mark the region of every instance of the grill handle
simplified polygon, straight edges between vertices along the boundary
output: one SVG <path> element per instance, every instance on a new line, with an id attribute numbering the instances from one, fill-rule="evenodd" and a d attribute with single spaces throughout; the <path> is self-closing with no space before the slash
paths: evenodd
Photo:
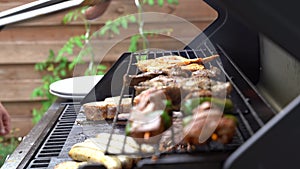
<path id="1" fill-rule="evenodd" d="M 4 11 L 0 12 L 0 30 L 6 26 L 7 25 L 11 24 L 43 15 L 75 7 L 81 6 L 94 5 L 99 3 L 103 3 L 108 1 L 110 0 L 56 0 L 38 0 L 33 2 L 29 3 Z"/>

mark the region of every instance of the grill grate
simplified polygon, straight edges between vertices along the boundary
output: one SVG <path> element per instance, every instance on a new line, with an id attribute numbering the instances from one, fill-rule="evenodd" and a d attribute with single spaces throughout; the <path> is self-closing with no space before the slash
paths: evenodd
<path id="1" fill-rule="evenodd" d="M 219 60 L 214 61 L 209 64 L 219 67 L 225 75 L 227 81 L 230 81 L 234 89 L 234 90 L 229 96 L 236 105 L 234 109 L 233 113 L 238 119 L 239 123 L 236 134 L 233 140 L 230 144 L 223 145 L 213 142 L 204 146 L 198 147 L 197 152 L 228 151 L 234 150 L 242 144 L 246 140 L 250 137 L 260 128 L 261 128 L 268 119 L 262 119 L 254 108 L 251 104 L 251 98 L 255 99 L 255 102 L 263 102 L 262 104 L 266 104 L 256 95 L 255 94 L 252 98 L 245 95 L 243 89 L 247 87 L 247 90 L 253 90 L 253 86 L 251 86 L 243 76 L 233 64 L 234 63 L 229 63 L 230 61 L 228 57 L 224 63 Z M 178 55 L 189 58 L 203 57 L 207 57 L 216 54 L 222 55 L 226 57 L 221 50 L 217 52 L 211 50 L 206 44 L 204 49 L 198 50 L 169 51 L 158 52 L 136 53 L 131 53 L 129 57 L 129 63 L 127 69 L 126 75 L 134 72 L 138 74 L 138 70 L 135 65 L 137 58 L 147 57 L 149 59 L 155 58 L 167 55 Z M 112 123 L 113 127 L 111 131 L 111 135 L 115 133 L 115 129 L 118 121 L 117 116 L 116 116 Z M 234 71 L 237 75 L 233 77 L 229 75 L 223 67 L 223 63 L 225 68 L 229 68 L 231 73 Z M 126 87 L 123 84 L 121 92 L 121 99 L 124 94 Z M 264 113 L 270 114 L 269 117 L 273 116 L 275 114 L 272 111 Z M 243 79 L 242 83 L 234 78 Z M 156 144 L 157 149 L 156 153 L 160 155 L 160 153 Z M 110 139 L 107 146 L 107 151 L 110 144 Z M 128 154 L 123 149 L 122 154 Z M 127 143 L 125 137 L 123 144 Z M 142 155 L 142 152 L 137 153 Z M 118 104 L 121 105 L 121 103 Z"/>
<path id="2" fill-rule="evenodd" d="M 197 152 L 231 151 L 234 150 L 242 144 L 246 140 L 249 138 L 259 129 L 272 117 L 275 115 L 274 113 L 268 106 L 260 97 L 254 87 L 247 79 L 239 70 L 231 60 L 219 46 L 217 50 L 212 50 L 205 42 L 203 46 L 200 50 L 189 50 L 167 51 L 149 51 L 145 53 L 129 53 L 127 57 L 128 66 L 126 69 L 125 75 L 133 74 L 137 74 L 138 70 L 135 64 L 139 58 L 144 58 L 151 59 L 167 55 L 177 55 L 182 56 L 187 58 L 206 57 L 216 54 L 221 55 L 221 60 L 216 60 L 208 63 L 212 65 L 220 68 L 224 75 L 226 80 L 232 83 L 233 88 L 233 92 L 229 96 L 235 105 L 234 109 L 232 114 L 236 116 L 238 120 L 238 126 L 236 130 L 236 134 L 233 140 L 230 144 L 223 145 L 213 142 L 204 146 L 198 147 Z M 118 120 L 116 116 L 112 124 L 112 129 L 110 132 L 111 135 L 118 132 L 120 128 L 116 128 Z M 125 94 L 125 90 L 129 89 L 123 85 L 120 92 L 121 98 Z M 157 143 L 156 145 L 157 149 L 156 154 L 161 154 L 158 150 Z M 107 151 L 110 144 L 110 139 L 107 146 Z M 123 149 L 122 154 L 128 154 Z M 126 142 L 126 136 L 123 143 L 124 145 Z M 134 90 L 131 95 L 134 96 Z M 120 99 L 119 105 L 121 105 L 121 99 Z M 139 152 L 138 154 L 140 155 L 143 153 Z M 171 131 L 174 135 L 173 129 Z M 174 138 L 173 134 L 171 138 Z M 175 153 L 181 153 L 180 151 Z M 174 139 L 172 141 L 174 144 Z"/>
<path id="3" fill-rule="evenodd" d="M 52 157 L 58 157 L 64 145 L 73 126 L 77 116 L 76 112 L 80 109 L 80 105 L 72 104 L 65 104 L 61 115 L 51 131 L 49 135 L 46 139 L 44 143 L 36 154 L 34 158 L 31 162 L 27 168 L 30 169 L 43 169 L 48 168 L 50 162 Z"/>

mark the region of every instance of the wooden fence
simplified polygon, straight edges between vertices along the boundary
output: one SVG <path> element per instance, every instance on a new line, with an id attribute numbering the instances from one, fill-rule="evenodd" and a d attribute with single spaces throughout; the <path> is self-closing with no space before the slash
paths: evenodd
<path id="1" fill-rule="evenodd" d="M 38 72 L 34 70 L 34 65 L 39 62 L 44 61 L 47 57 L 50 49 L 56 51 L 61 48 L 68 38 L 75 35 L 79 35 L 84 33 L 83 23 L 79 22 L 74 22 L 65 26 L 60 22 L 67 11 L 35 19 L 8 27 L 0 32 L 0 99 L 8 110 L 12 118 L 13 128 L 17 129 L 14 135 L 21 136 L 25 136 L 33 126 L 31 121 L 32 115 L 32 109 L 40 107 L 40 102 L 45 98 L 32 99 L 31 96 L 33 89 L 42 84 L 41 79 L 45 73 Z M 193 24 L 197 27 L 202 30 L 216 18 L 217 14 L 206 4 L 201 0 L 179 0 L 179 5 L 164 5 L 163 7 L 155 6 L 153 7 L 145 6 L 145 12 L 158 12 L 175 15 Z M 135 13 L 137 10 L 133 0 L 113 0 L 109 7 L 103 16 L 92 22 L 92 30 L 95 31 L 102 27 L 107 20 L 111 20 L 123 15 Z M 164 22 L 162 18 L 152 18 L 154 21 L 148 24 L 148 28 L 161 28 L 176 27 L 178 31 L 178 36 L 184 40 L 192 39 L 195 34 L 189 30 L 185 23 L 177 22 Z M 175 39 L 164 36 L 159 36 L 150 39 L 151 48 L 168 49 L 181 49 L 185 44 Z M 127 51 L 129 44 L 129 39 L 125 39 L 122 43 L 115 44 L 106 55 L 103 62 L 108 65 L 112 64 L 123 52 Z M 6 0 L 0 0 L 0 11 L 32 1 L 33 0 L 20 0 L 16 1 Z M 99 43 L 109 46 L 114 42 L 114 38 L 105 36 L 100 39 Z M 130 24 L 128 30 L 136 28 L 136 24 Z"/>

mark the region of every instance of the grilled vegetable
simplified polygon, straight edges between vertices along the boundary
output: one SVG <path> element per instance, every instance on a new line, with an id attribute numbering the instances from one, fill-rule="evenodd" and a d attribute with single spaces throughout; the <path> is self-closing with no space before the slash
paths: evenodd
<path id="1" fill-rule="evenodd" d="M 233 108 L 233 104 L 231 100 L 229 99 L 222 99 L 210 97 L 202 97 L 198 98 L 195 98 L 186 100 L 183 104 L 183 105 L 182 109 L 186 116 L 187 115 L 191 115 L 193 110 L 194 109 L 199 105 L 203 103 L 204 102 L 210 102 L 215 105 L 222 108 L 223 106 L 224 108 L 224 112 L 228 112 L 232 110 Z"/>
<path id="2" fill-rule="evenodd" d="M 113 168 L 111 169 L 119 168 L 128 169 L 132 167 L 134 161 L 135 161 L 141 158 L 137 156 L 133 156 L 115 155 L 116 156 L 105 155 L 104 153 L 107 148 L 109 139 L 111 139 L 108 149 L 108 152 L 114 154 L 121 154 L 123 151 L 123 147 L 125 153 L 131 153 L 135 154 L 139 152 L 150 153 L 154 153 L 154 148 L 151 146 L 143 144 L 141 147 L 137 144 L 133 138 L 122 135 L 115 134 L 111 135 L 108 133 L 101 133 L 95 138 L 91 138 L 87 139 L 83 142 L 73 145 L 69 152 L 69 156 L 74 160 L 79 161 L 83 161 L 96 163 L 100 163 L 104 165 L 108 168 Z M 126 137 L 126 142 L 124 141 Z"/>
<path id="3" fill-rule="evenodd" d="M 187 116 L 182 119 L 183 125 L 183 127 L 187 126 L 190 122 L 191 124 L 192 119 L 193 121 L 193 117 L 194 116 L 191 115 Z"/>
<path id="4" fill-rule="evenodd" d="M 84 161 L 104 164 L 106 168 L 111 169 L 121 169 L 122 167 L 120 160 L 116 157 L 115 156 L 111 156 L 103 155 L 105 154 L 101 151 L 95 149 L 84 147 L 74 147 L 69 151 L 69 155 L 73 160 L 80 161 Z"/>
<path id="5" fill-rule="evenodd" d="M 60 163 L 55 166 L 54 169 L 76 169 L 84 165 L 89 164 L 85 162 L 66 161 L 61 163 Z"/>

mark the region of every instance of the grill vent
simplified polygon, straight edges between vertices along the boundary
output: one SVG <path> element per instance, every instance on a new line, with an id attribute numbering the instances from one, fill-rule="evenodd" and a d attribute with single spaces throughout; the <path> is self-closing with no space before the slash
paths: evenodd
<path id="1" fill-rule="evenodd" d="M 76 112 L 80 107 L 80 105 L 67 104 L 62 112 L 62 113 L 54 127 L 49 135 L 40 149 L 36 154 L 34 159 L 31 162 L 27 168 L 30 169 L 44 169 L 48 167 L 52 157 L 58 157 L 73 126 L 77 116 Z"/>

